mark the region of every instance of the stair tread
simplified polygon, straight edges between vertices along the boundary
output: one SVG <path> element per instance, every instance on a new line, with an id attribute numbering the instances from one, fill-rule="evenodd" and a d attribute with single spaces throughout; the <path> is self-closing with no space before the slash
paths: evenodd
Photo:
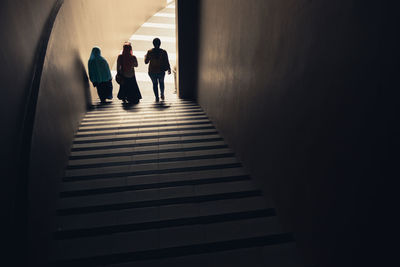
<path id="1" fill-rule="evenodd" d="M 142 231 L 137 231 L 90 237 L 61 240 L 55 241 L 53 245 L 55 250 L 61 252 L 61 257 L 65 259 L 71 258 L 88 257 L 114 253 L 131 253 L 137 251 L 151 250 L 192 245 L 202 244 L 263 236 L 283 233 L 275 217 L 262 217 L 264 218 L 249 219 L 227 222 L 174 227 L 165 229 L 154 229 Z"/>
<path id="2" fill-rule="evenodd" d="M 269 208 L 261 196 L 255 196 L 241 199 L 226 199 L 200 203 L 189 203 L 177 204 L 166 206 L 148 207 L 131 210 L 126 210 L 112 211 L 104 213 L 96 213 L 65 216 L 59 217 L 57 224 L 57 229 L 61 229 L 65 230 L 86 228 L 101 227 L 112 225 L 123 224 L 141 223 L 151 221 L 179 219 L 187 217 L 208 216 L 236 212 L 241 212 Z"/>
<path id="3" fill-rule="evenodd" d="M 189 266 L 194 267 L 249 267 L 247 266 L 256 267 L 293 267 L 300 266 L 297 259 L 296 250 L 294 243 L 285 243 L 276 245 L 260 247 L 255 247 L 230 250 L 226 251 L 203 254 L 184 256 L 155 260 L 139 261 L 110 265 L 113 267 L 149 267 L 164 266 L 185 267 Z"/>
<path id="4" fill-rule="evenodd" d="M 86 206 L 97 205 L 102 205 L 120 203 L 134 201 L 139 201 L 156 200 L 172 198 L 187 197 L 203 195 L 216 194 L 231 192 L 236 192 L 253 190 L 255 189 L 252 183 L 248 181 L 229 182 L 217 184 L 194 185 L 173 187 L 140 190 L 136 191 L 114 193 L 103 195 L 95 195 L 60 199 L 59 208 L 69 208 Z"/>
<path id="5" fill-rule="evenodd" d="M 231 164 L 238 163 L 237 159 L 231 155 L 227 157 L 223 158 L 216 158 L 184 161 L 151 163 L 138 164 L 134 164 L 122 166 L 115 166 L 95 168 L 91 168 L 72 170 L 67 170 L 65 173 L 65 178 L 75 179 L 82 179 L 85 177 L 96 179 L 95 175 L 96 176 L 118 177 L 119 175 L 128 176 L 139 175 L 139 173 L 148 171 L 149 172 L 167 172 L 168 170 L 172 170 L 180 168 L 209 167 L 221 165 L 222 169 L 224 164 Z"/>
<path id="6" fill-rule="evenodd" d="M 106 166 L 132 164 L 137 163 L 141 161 L 159 160 L 160 162 L 165 161 L 178 161 L 188 159 L 195 157 L 216 157 L 221 156 L 225 154 L 230 154 L 233 152 L 228 148 L 223 148 L 219 149 L 208 150 L 192 151 L 183 152 L 185 151 L 176 152 L 158 153 L 135 155 L 121 157 L 99 158 L 92 159 L 70 160 L 69 163 L 68 168 L 83 168 L 104 167 Z"/>
<path id="7" fill-rule="evenodd" d="M 159 174 L 145 175 L 141 175 L 131 178 L 128 177 L 118 178 L 105 179 L 93 181 L 89 180 L 80 181 L 72 183 L 61 183 L 61 192 L 66 191 L 77 190 L 94 189 L 110 187 L 122 186 L 139 185 L 157 183 L 163 182 L 166 183 L 171 182 L 175 182 L 199 179 L 209 179 L 213 178 L 217 179 L 222 177 L 242 175 L 246 175 L 247 173 L 242 167 L 236 168 L 207 170 L 192 172 L 169 173 Z"/>

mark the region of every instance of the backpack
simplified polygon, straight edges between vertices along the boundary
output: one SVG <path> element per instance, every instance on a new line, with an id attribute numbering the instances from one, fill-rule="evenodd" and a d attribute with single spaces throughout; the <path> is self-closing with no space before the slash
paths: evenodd
<path id="1" fill-rule="evenodd" d="M 153 49 L 153 54 L 151 58 L 151 61 L 152 69 L 156 69 L 161 71 L 165 71 L 168 70 L 168 65 L 166 61 L 166 57 L 164 56 L 165 52 L 161 49 L 160 49 L 158 57 L 157 56 L 154 50 Z"/>

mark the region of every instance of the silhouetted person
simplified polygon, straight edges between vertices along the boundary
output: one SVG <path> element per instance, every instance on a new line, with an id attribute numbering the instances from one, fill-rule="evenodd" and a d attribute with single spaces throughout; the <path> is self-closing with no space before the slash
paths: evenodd
<path id="1" fill-rule="evenodd" d="M 165 71 L 168 71 L 168 74 L 171 74 L 171 70 L 168 58 L 168 55 L 166 51 L 160 48 L 161 42 L 159 38 L 155 38 L 153 41 L 154 48 L 148 51 L 145 57 L 145 64 L 148 64 L 150 61 L 148 72 L 153 84 L 153 89 L 155 97 L 157 102 L 159 101 L 158 86 L 158 82 L 160 86 L 161 98 L 163 100 L 165 99 L 164 92 L 165 87 L 164 84 Z"/>
<path id="2" fill-rule="evenodd" d="M 112 90 L 113 89 L 112 82 L 112 78 L 109 66 L 106 60 L 101 55 L 101 51 L 99 47 L 93 47 L 88 63 L 89 77 L 94 87 L 96 87 L 100 99 L 102 103 L 106 103 L 106 99 L 113 99 Z"/>
<path id="3" fill-rule="evenodd" d="M 133 54 L 132 47 L 130 42 L 126 42 L 123 46 L 123 52 L 118 56 L 117 63 L 117 71 L 122 77 L 122 81 L 120 84 L 120 88 L 117 97 L 125 103 L 127 101 L 130 103 L 138 103 L 142 97 L 136 80 L 134 68 L 138 66 L 137 58 Z"/>

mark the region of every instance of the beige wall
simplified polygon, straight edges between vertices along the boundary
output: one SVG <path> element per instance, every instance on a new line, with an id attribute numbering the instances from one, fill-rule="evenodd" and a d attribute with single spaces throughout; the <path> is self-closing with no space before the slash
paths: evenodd
<path id="1" fill-rule="evenodd" d="M 60 10 L 53 29 L 49 43 L 42 75 L 32 140 L 30 179 L 30 206 L 31 256 L 32 262 L 40 262 L 45 258 L 47 241 L 54 225 L 50 218 L 55 208 L 54 198 L 67 161 L 74 133 L 87 107 L 89 94 L 96 94 L 87 79 L 87 63 L 92 47 L 96 45 L 102 48 L 103 54 L 111 65 L 123 44 L 146 19 L 166 5 L 166 0 L 66 0 Z M 7 105 L 1 105 L 4 125 L 2 136 L 4 156 L 9 157 L 15 148 L 12 142 L 16 137 L 19 112 L 22 108 L 26 84 L 30 76 L 33 56 L 43 25 L 55 1 L 7 1 L 1 4 L 2 19 L 2 40 L 4 45 L 0 48 L 2 65 L 3 100 Z M 13 186 L 15 177 L 7 177 L 6 186 L 1 188 L 11 193 L 6 196 L 9 210 L 12 211 Z"/>
<path id="2" fill-rule="evenodd" d="M 64 3 L 56 22 L 55 34 L 52 35 L 52 40 L 58 40 L 60 47 L 56 48 L 72 54 L 76 52 L 87 70 L 87 61 L 93 46 L 99 46 L 102 50 L 102 54 L 107 60 L 111 68 L 115 60 L 122 47 L 123 42 L 128 40 L 131 35 L 149 18 L 157 11 L 166 6 L 166 0 L 115 0 L 111 1 L 103 0 L 69 0 Z M 95 88 L 91 86 L 91 95 L 96 97 L 97 93 Z M 67 24 L 68 30 L 64 28 Z"/>

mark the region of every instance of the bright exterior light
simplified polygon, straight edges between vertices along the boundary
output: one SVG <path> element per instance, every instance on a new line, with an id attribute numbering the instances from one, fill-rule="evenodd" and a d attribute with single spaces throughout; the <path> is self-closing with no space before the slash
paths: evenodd
<path id="1" fill-rule="evenodd" d="M 147 27 L 158 28 L 171 29 L 175 29 L 175 25 L 173 24 L 157 23 L 151 23 L 147 22 L 143 24 L 142 27 Z"/>
<path id="2" fill-rule="evenodd" d="M 139 67 L 135 69 L 135 75 L 143 97 L 148 92 L 152 97 L 152 85 L 151 80 L 148 74 L 148 66 L 144 62 L 144 57 L 146 54 L 153 46 L 152 42 L 155 37 L 158 37 L 161 41 L 161 47 L 167 50 L 171 68 L 175 67 L 177 56 L 176 52 L 175 21 L 175 5 L 173 0 L 167 1 L 167 7 L 156 14 L 143 24 L 141 26 L 128 40 L 132 42 L 133 50 L 133 54 L 138 58 Z M 171 88 L 175 89 L 175 84 L 174 75 L 166 75 L 165 78 L 166 89 Z M 112 72 L 114 78 L 116 74 L 116 60 L 113 65 Z"/>
<path id="3" fill-rule="evenodd" d="M 153 16 L 158 17 L 166 17 L 175 18 L 175 14 L 169 13 L 163 13 L 159 12 L 161 13 L 157 13 Z"/>
<path id="4" fill-rule="evenodd" d="M 129 40 L 134 41 L 151 41 L 155 38 L 154 37 L 153 35 L 141 35 L 135 34 L 131 36 Z M 176 41 L 175 37 L 160 36 L 156 36 L 163 42 L 161 43 L 175 43 Z"/>

